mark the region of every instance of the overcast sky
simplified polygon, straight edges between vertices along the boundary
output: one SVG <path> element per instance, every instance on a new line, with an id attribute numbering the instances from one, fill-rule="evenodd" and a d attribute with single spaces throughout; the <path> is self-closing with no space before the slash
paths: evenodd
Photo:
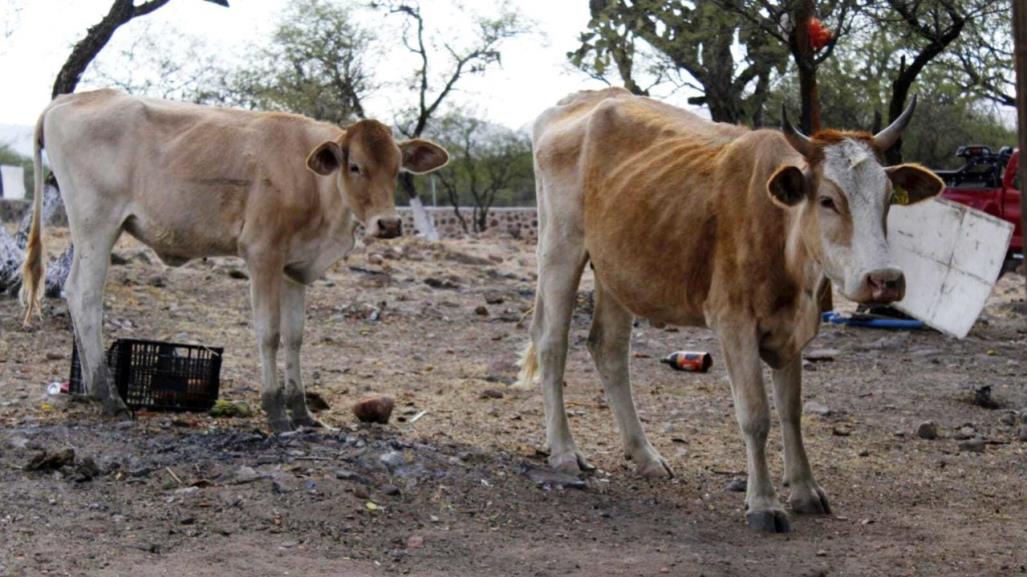
<path id="1" fill-rule="evenodd" d="M 564 54 L 577 47 L 577 38 L 588 22 L 588 0 L 512 0 L 511 4 L 533 22 L 534 33 L 507 41 L 503 48 L 503 67 L 490 70 L 481 78 L 467 78 L 453 102 L 515 129 L 525 126 L 540 112 L 571 91 L 603 85 L 569 66 Z M 82 37 L 86 29 L 100 20 L 109 8 L 112 0 L 0 0 L 0 16 L 14 32 L 0 46 L 0 124 L 31 125 L 48 102 L 53 80 L 75 42 Z M 200 0 L 173 0 L 166 7 L 120 28 L 101 56 L 105 68 L 118 65 L 118 54 L 146 29 L 164 33 L 172 29 L 200 37 L 220 54 L 242 55 L 268 37 L 275 19 L 289 0 L 232 0 L 229 10 Z M 488 13 L 497 3 L 489 0 L 465 0 L 460 4 L 450 0 L 433 0 L 422 3 L 427 24 L 439 35 L 459 41 L 465 14 L 476 11 Z M 409 102 L 413 94 L 401 86 L 393 86 L 368 102 L 369 114 L 388 122 L 398 108 Z M 412 72 L 409 60 L 399 51 L 380 55 L 382 76 L 397 83 Z M 372 25 L 381 22 L 383 17 L 364 15 L 364 21 Z M 10 6 L 23 6 L 12 20 Z"/>

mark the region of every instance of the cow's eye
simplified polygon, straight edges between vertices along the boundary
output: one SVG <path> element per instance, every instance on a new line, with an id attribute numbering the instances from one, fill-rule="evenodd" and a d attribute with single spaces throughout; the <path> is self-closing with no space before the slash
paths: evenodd
<path id="1" fill-rule="evenodd" d="M 820 196 L 819 199 L 819 203 L 821 207 L 825 208 L 830 210 L 837 211 L 837 209 L 834 201 L 831 197 L 827 196 Z"/>
<path id="2" fill-rule="evenodd" d="M 349 167 L 350 172 L 355 175 L 359 174 L 360 170 L 359 166 L 355 165 L 356 164 L 351 164 Z"/>

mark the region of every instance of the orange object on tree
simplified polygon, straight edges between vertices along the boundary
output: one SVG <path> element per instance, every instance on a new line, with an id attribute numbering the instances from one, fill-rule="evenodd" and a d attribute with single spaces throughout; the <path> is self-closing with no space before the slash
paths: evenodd
<path id="1" fill-rule="evenodd" d="M 808 34 L 811 46 L 814 52 L 819 50 L 828 44 L 831 40 L 833 35 L 831 31 L 823 25 L 823 23 L 817 18 L 811 18 L 808 22 Z"/>

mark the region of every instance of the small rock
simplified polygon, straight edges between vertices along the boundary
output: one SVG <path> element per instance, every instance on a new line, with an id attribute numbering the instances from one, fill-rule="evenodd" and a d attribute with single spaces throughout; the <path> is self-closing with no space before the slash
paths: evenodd
<path id="1" fill-rule="evenodd" d="M 237 484 L 246 484 L 257 480 L 263 477 L 263 476 L 251 467 L 245 465 L 240 467 L 235 471 L 233 482 Z"/>
<path id="2" fill-rule="evenodd" d="M 161 288 L 166 286 L 167 282 L 166 278 L 163 275 L 159 274 L 150 277 L 147 282 L 148 285 L 154 287 Z"/>
<path id="3" fill-rule="evenodd" d="M 57 352 L 48 351 L 45 355 L 46 360 L 62 360 L 66 357 L 62 354 Z"/>
<path id="4" fill-rule="evenodd" d="M 992 397 L 992 388 L 990 385 L 974 386 L 974 393 L 973 404 L 988 409 L 994 409 L 999 408 L 1000 404 Z"/>
<path id="5" fill-rule="evenodd" d="M 803 406 L 804 413 L 817 415 L 823 417 L 831 416 L 834 412 L 826 406 L 814 400 L 809 400 Z"/>
<path id="6" fill-rule="evenodd" d="M 65 466 L 73 464 L 75 459 L 75 451 L 71 448 L 67 448 L 54 454 L 44 450 L 35 455 L 24 468 L 27 471 L 53 471 Z"/>
<path id="7" fill-rule="evenodd" d="M 406 459 L 402 453 L 398 451 L 390 451 L 379 456 L 379 461 L 386 466 L 386 467 L 390 472 L 406 464 Z"/>
<path id="8" fill-rule="evenodd" d="M 393 398 L 386 396 L 368 396 L 355 403 L 352 408 L 354 414 L 361 422 L 387 424 L 390 418 L 395 404 Z"/>
<path id="9" fill-rule="evenodd" d="M 915 435 L 920 438 L 930 440 L 935 440 L 938 436 L 938 429 L 936 424 L 930 420 L 919 424 L 916 430 Z"/>
<path id="10" fill-rule="evenodd" d="M 434 277 L 428 277 L 424 279 L 424 283 L 430 287 L 438 289 L 458 289 L 460 284 L 448 279 L 441 279 Z"/>
<path id="11" fill-rule="evenodd" d="M 196 520 L 195 517 L 191 516 L 185 516 L 178 521 L 182 525 L 191 525 L 195 524 Z"/>
<path id="12" fill-rule="evenodd" d="M 1027 425 L 1022 425 L 1024 426 L 1021 426 L 1018 432 L 1018 437 L 1020 441 L 1024 441 L 1027 442 Z"/>
<path id="13" fill-rule="evenodd" d="M 406 549 L 420 549 L 424 544 L 424 537 L 417 535 L 411 535 L 406 542 Z"/>
<path id="14" fill-rule="evenodd" d="M 747 483 L 746 479 L 739 477 L 735 477 L 728 482 L 725 488 L 726 491 L 731 492 L 745 492 L 747 489 Z"/>
<path id="15" fill-rule="evenodd" d="M 485 298 L 486 304 L 494 305 L 498 305 L 503 304 L 505 300 L 504 296 L 498 293 L 486 293 Z"/>
<path id="16" fill-rule="evenodd" d="M 379 487 L 379 489 L 383 494 L 391 496 L 395 496 L 400 495 L 401 490 L 397 486 L 390 484 L 385 484 Z"/>
<path id="17" fill-rule="evenodd" d="M 973 438 L 975 439 L 970 439 L 960 442 L 958 446 L 960 451 L 976 453 L 984 453 L 986 444 L 984 440 L 979 438 Z"/>
<path id="18" fill-rule="evenodd" d="M 480 305 L 475 308 L 475 314 L 481 316 L 488 316 L 489 312 L 486 306 L 482 305 Z"/>
<path id="19" fill-rule="evenodd" d="M 961 427 L 953 434 L 953 438 L 957 440 L 966 440 L 974 438 L 976 435 L 976 430 L 974 426 L 968 424 Z"/>
<path id="20" fill-rule="evenodd" d="M 813 349 L 808 351 L 803 354 L 804 359 L 814 362 L 819 362 L 834 361 L 841 353 L 838 349 L 828 348 L 822 349 Z"/>
<path id="21" fill-rule="evenodd" d="M 330 406 L 324 398 L 319 393 L 308 390 L 305 393 L 306 402 L 309 409 L 314 412 L 317 413 L 330 409 Z"/>
<path id="22" fill-rule="evenodd" d="M 334 471 L 334 475 L 336 479 L 345 480 L 352 480 L 357 477 L 356 473 L 350 470 L 346 469 L 338 469 Z"/>
<path id="23" fill-rule="evenodd" d="M 832 428 L 832 434 L 836 436 L 847 437 L 851 435 L 851 429 L 844 425 L 838 425 Z"/>
<path id="24" fill-rule="evenodd" d="M 504 397 L 504 393 L 501 389 L 489 388 L 481 391 L 479 398 L 484 399 L 501 399 Z"/>
<path id="25" fill-rule="evenodd" d="M 860 450 L 857 454 L 861 457 L 866 457 L 870 455 L 870 451 L 869 450 L 864 448 Z"/>
<path id="26" fill-rule="evenodd" d="M 76 466 L 75 474 L 73 480 L 77 482 L 85 482 L 99 476 L 101 472 L 98 466 L 91 457 L 85 457 L 80 460 Z"/>
<path id="27" fill-rule="evenodd" d="M 1018 419 L 1017 414 L 1011 411 L 1002 415 L 999 420 L 1002 425 L 1009 426 L 1013 426 L 1017 423 Z"/>
<path id="28" fill-rule="evenodd" d="M 288 486 L 281 480 L 277 479 L 272 479 L 272 494 L 285 494 L 293 491 L 289 486 Z"/>
<path id="29" fill-rule="evenodd" d="M 361 485 L 355 485 L 352 489 L 353 495 L 359 499 L 364 500 L 369 498 L 370 494 L 368 490 L 365 486 Z"/>

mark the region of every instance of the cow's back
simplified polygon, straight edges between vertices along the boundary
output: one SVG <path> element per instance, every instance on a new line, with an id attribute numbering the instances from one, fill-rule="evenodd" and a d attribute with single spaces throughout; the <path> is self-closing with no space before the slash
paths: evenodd
<path id="1" fill-rule="evenodd" d="M 575 182 L 561 191 L 545 190 L 545 194 L 572 197 L 545 201 L 567 214 L 566 204 L 576 204 L 586 250 L 600 280 L 618 301 L 638 315 L 678 325 L 707 323 L 711 292 L 719 298 L 734 298 L 734 284 L 746 284 L 740 262 L 752 260 L 746 247 L 754 243 L 749 229 L 756 227 L 775 235 L 782 218 L 782 210 L 772 205 L 763 187 L 753 186 L 754 173 L 777 163 L 777 158 L 759 163 L 755 157 L 775 148 L 785 155 L 792 154 L 778 132 L 712 122 L 683 110 L 616 89 L 575 94 L 541 116 L 535 128 L 536 164 L 544 179 L 557 174 L 563 183 Z"/>
<path id="2" fill-rule="evenodd" d="M 294 230 L 297 225 L 311 221 L 310 215 L 319 209 L 319 188 L 325 184 L 304 167 L 307 154 L 321 142 L 341 136 L 340 128 L 289 114 L 251 112 L 129 96 L 111 89 L 58 97 L 45 114 L 45 147 L 58 166 L 58 180 L 67 179 L 64 196 L 88 195 L 83 199 L 65 198 L 68 202 L 120 214 L 126 230 L 172 261 L 217 254 L 237 254 L 244 225 L 274 225 L 273 230 Z M 292 220 L 295 226 L 281 226 Z"/>

